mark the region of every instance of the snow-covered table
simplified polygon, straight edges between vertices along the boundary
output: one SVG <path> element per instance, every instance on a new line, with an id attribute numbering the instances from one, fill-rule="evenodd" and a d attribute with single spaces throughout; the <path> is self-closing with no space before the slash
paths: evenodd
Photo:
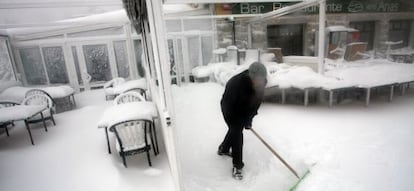
<path id="1" fill-rule="evenodd" d="M 105 110 L 104 114 L 101 117 L 98 123 L 98 128 L 104 128 L 105 130 L 108 149 L 108 152 L 111 153 L 108 134 L 108 128 L 116 124 L 123 122 L 134 120 L 143 120 L 152 121 L 152 128 L 150 128 L 151 140 L 154 138 L 155 140 L 155 144 L 154 151 L 158 152 L 158 147 L 157 138 L 156 134 L 155 127 L 153 120 L 158 117 L 158 114 L 156 106 L 153 102 L 133 102 L 117 105 L 112 106 Z M 154 133 L 151 133 L 153 129 Z"/>
<path id="2" fill-rule="evenodd" d="M 60 100 L 60 99 L 65 100 L 69 100 L 70 103 L 72 107 L 76 107 L 76 104 L 74 96 L 75 91 L 72 87 L 65 85 L 60 85 L 62 86 L 44 87 L 26 87 L 18 86 L 10 87 L 6 89 L 2 92 L 0 94 L 0 100 L 6 100 L 15 102 L 20 103 L 25 98 L 26 92 L 27 92 L 32 89 L 39 89 L 44 91 L 49 94 L 53 101 Z"/>
<path id="3" fill-rule="evenodd" d="M 34 145 L 33 139 L 31 133 L 27 120 L 36 115 L 40 113 L 48 107 L 45 105 L 19 105 L 15 106 L 2 108 L 0 108 L 0 123 L 4 123 L 23 120 L 25 121 L 25 124 L 29 134 L 32 145 Z M 45 126 L 44 119 L 43 121 L 43 122 Z M 43 116 L 42 114 L 42 118 L 43 120 Z"/>

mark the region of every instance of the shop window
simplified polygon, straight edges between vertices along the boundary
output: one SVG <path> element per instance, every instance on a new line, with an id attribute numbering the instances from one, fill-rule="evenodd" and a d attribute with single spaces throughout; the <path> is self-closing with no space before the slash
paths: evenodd
<path id="1" fill-rule="evenodd" d="M 40 85 L 47 84 L 47 80 L 42 61 L 41 55 L 40 48 L 36 47 L 31 47 L 33 48 L 23 48 L 19 50 L 24 71 L 26 78 L 28 84 L 35 85 Z"/>
<path id="2" fill-rule="evenodd" d="M 394 46 L 393 48 L 398 48 L 407 47 L 409 43 L 409 37 L 411 28 L 411 24 L 410 20 L 392 20 L 391 22 L 390 20 L 389 35 L 389 41 L 395 41 L 393 42 L 402 41 L 402 43 Z"/>
<path id="3" fill-rule="evenodd" d="M 44 47 L 46 48 L 42 48 L 44 60 L 48 77 L 51 84 L 66 84 L 70 81 L 68 79 L 63 50 L 61 47 Z"/>
<path id="4" fill-rule="evenodd" d="M 367 50 L 371 50 L 373 49 L 375 33 L 375 21 L 365 21 L 363 22 L 352 22 L 350 23 L 350 27 L 358 30 L 360 35 L 360 37 L 359 41 L 362 42 L 367 42 Z"/>
<path id="5" fill-rule="evenodd" d="M 117 66 L 118 74 L 119 77 L 128 78 L 129 78 L 129 65 L 127 55 L 126 41 L 116 41 L 113 43 L 114 49 L 116 62 Z"/>

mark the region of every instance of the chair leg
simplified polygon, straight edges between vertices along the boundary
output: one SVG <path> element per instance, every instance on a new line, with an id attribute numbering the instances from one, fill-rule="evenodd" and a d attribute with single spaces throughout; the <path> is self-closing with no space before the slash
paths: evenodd
<path id="1" fill-rule="evenodd" d="M 151 142 L 151 144 L 153 148 L 154 155 L 157 155 L 156 146 L 155 148 L 155 143 L 152 130 L 151 123 L 149 129 L 149 130 Z M 145 122 L 145 125 L 147 125 L 147 122 Z"/>
<path id="2" fill-rule="evenodd" d="M 126 158 L 124 154 L 122 152 L 121 154 L 123 161 L 124 167 L 127 168 Z"/>
<path id="3" fill-rule="evenodd" d="M 73 103 L 73 108 L 76 108 L 76 103 L 74 95 L 72 95 Z"/>
<path id="4" fill-rule="evenodd" d="M 54 126 L 56 126 L 56 125 L 53 114 L 51 112 L 51 119 Z"/>
<path id="5" fill-rule="evenodd" d="M 34 145 L 34 143 L 30 129 L 27 121 L 25 119 L 25 124 L 29 134 L 32 145 Z"/>
<path id="6" fill-rule="evenodd" d="M 5 127 L 6 134 L 9 138 L 9 134 L 7 126 L 7 124 Z"/>
<path id="7" fill-rule="evenodd" d="M 43 113 L 41 111 L 40 115 L 41 114 L 42 121 L 46 132 L 48 131 L 47 128 L 44 117 Z"/>
<path id="8" fill-rule="evenodd" d="M 159 149 L 157 135 L 155 124 L 153 119 L 152 123 L 152 127 L 153 129 L 155 142 L 156 146 L 157 154 L 159 154 Z"/>
<path id="9" fill-rule="evenodd" d="M 147 154 L 147 158 L 149 166 L 152 166 L 152 163 L 151 162 L 149 149 L 147 149 L 146 154 Z"/>
<path id="10" fill-rule="evenodd" d="M 109 141 L 108 130 L 109 129 L 105 128 L 106 137 L 108 150 L 108 153 L 111 154 L 111 150 Z"/>

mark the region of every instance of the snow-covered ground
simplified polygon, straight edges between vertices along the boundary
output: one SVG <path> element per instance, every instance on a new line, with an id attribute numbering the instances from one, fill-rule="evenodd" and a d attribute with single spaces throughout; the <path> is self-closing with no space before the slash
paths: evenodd
<path id="1" fill-rule="evenodd" d="M 410 89 L 406 95 L 395 99 L 392 103 L 384 102 L 375 102 L 369 107 L 362 107 L 357 104 L 349 103 L 332 108 L 316 105 L 305 108 L 301 106 L 264 103 L 260 109 L 259 114 L 253 121 L 253 128 L 283 156 L 291 163 L 295 164 L 301 162 L 308 164 L 316 163 L 310 175 L 300 186 L 298 190 L 309 191 L 374 191 L 407 190 L 414 188 L 414 153 L 412 149 L 414 133 L 414 90 Z M 177 131 L 178 149 L 186 190 L 194 191 L 245 190 L 258 190 L 262 191 L 287 190 L 295 183 L 296 179 L 249 131 L 244 131 L 244 146 L 245 178 L 241 181 L 234 180 L 231 176 L 231 159 L 227 157 L 217 156 L 216 151 L 226 132 L 227 128 L 221 115 L 219 103 L 224 89 L 221 85 L 213 83 L 202 83 L 173 88 L 173 93 L 177 118 Z"/>
<path id="2" fill-rule="evenodd" d="M 56 125 L 48 124 L 48 132 L 45 132 L 42 125 L 33 125 L 32 134 L 36 145 L 32 146 L 27 132 L 22 122 L 17 122 L 15 127 L 10 130 L 10 138 L 4 133 L 0 135 L 0 190 L 17 191 L 27 190 L 34 191 L 74 191 L 95 190 L 100 191 L 149 190 L 173 190 L 174 186 L 162 142 L 159 138 L 161 154 L 155 157 L 151 151 L 152 168 L 148 166 L 146 155 L 142 154 L 127 157 L 128 168 L 124 167 L 121 159 L 115 151 L 115 140 L 113 135 L 111 139 L 112 154 L 108 154 L 104 130 L 97 128 L 97 124 L 105 109 L 111 105 L 112 101 L 105 102 L 104 92 L 100 89 L 81 93 L 76 95 L 77 109 L 55 115 Z"/>

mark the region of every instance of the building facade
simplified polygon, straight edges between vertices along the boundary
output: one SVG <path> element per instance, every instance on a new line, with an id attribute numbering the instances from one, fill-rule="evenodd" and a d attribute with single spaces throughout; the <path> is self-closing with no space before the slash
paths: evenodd
<path id="1" fill-rule="evenodd" d="M 247 3 L 219 4 L 214 4 L 214 15 L 231 15 L 235 17 L 235 25 L 236 45 L 240 48 L 258 48 L 263 49 L 276 47 L 281 48 L 284 55 L 315 55 L 315 33 L 318 29 L 318 6 L 311 7 L 296 13 L 258 23 L 254 23 L 249 31 L 248 27 L 249 19 L 257 15 L 279 9 L 295 3 L 291 2 L 281 3 L 282 2 L 272 3 L 267 2 L 261 3 Z M 414 1 L 394 0 L 371 0 L 367 1 L 359 0 L 327 0 L 327 27 L 338 25 L 357 29 L 359 32 L 359 41 L 367 43 L 367 50 L 372 50 L 379 53 L 387 50 L 387 41 L 398 42 L 392 49 L 407 47 L 414 48 Z M 217 19 L 217 43 L 218 47 L 224 47 L 230 44 L 233 35 L 232 24 L 228 19 Z M 249 32 L 251 36 L 249 41 Z"/>

